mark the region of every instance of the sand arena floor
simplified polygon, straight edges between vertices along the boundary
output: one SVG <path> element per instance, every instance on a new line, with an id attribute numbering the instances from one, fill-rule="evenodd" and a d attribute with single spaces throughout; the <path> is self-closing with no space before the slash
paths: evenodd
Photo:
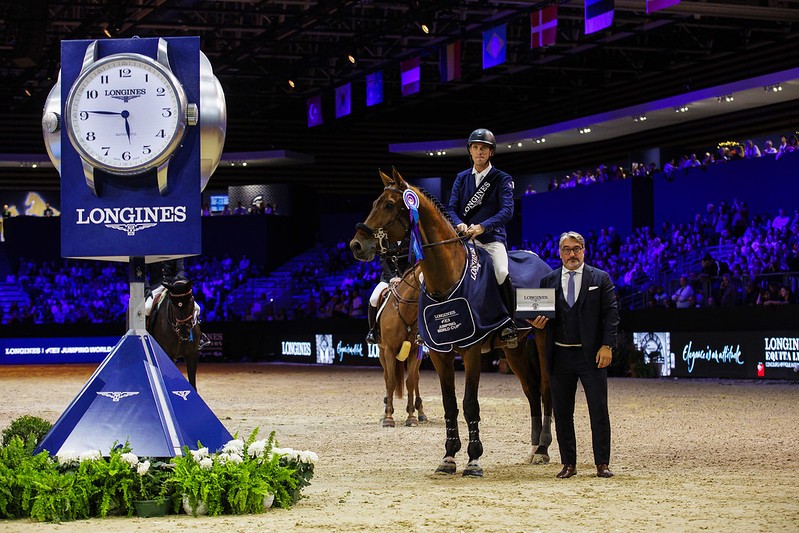
<path id="1" fill-rule="evenodd" d="M 382 374 L 379 369 L 256 364 L 205 364 L 198 370 L 198 388 L 204 399 L 230 432 L 246 435 L 259 426 L 262 436 L 275 429 L 280 446 L 313 450 L 320 456 L 312 484 L 295 508 L 248 516 L 198 517 L 179 515 L 148 519 L 119 517 L 55 524 L 41 524 L 24 520 L 0 522 L 0 530 L 7 532 L 96 531 L 130 532 L 369 531 L 510 531 L 795 531 L 799 529 L 799 382 L 610 379 L 609 395 L 613 440 L 611 468 L 617 475 L 609 480 L 594 477 L 587 410 L 580 388 L 576 417 L 578 444 L 578 475 L 566 481 L 554 478 L 560 466 L 556 444 L 551 448 L 552 464 L 541 467 L 522 463 L 529 450 L 529 411 L 514 375 L 483 373 L 480 392 L 484 479 L 437 475 L 433 472 L 443 454 L 444 426 L 439 383 L 433 371 L 422 371 L 421 388 L 429 423 L 416 427 L 380 428 L 383 395 Z M 0 367 L 0 430 L 25 413 L 55 421 L 93 373 L 93 365 Z M 458 455 L 459 472 L 466 462 L 465 447 Z M 463 373 L 458 373 L 458 396 L 463 396 Z M 467 434 L 461 417 L 461 437 Z M 394 414 L 401 423 L 405 413 Z"/>

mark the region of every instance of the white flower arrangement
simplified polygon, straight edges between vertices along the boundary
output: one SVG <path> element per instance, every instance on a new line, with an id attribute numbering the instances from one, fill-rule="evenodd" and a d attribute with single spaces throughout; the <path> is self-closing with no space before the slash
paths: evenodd
<path id="1" fill-rule="evenodd" d="M 103 458 L 102 452 L 98 450 L 90 450 L 85 452 L 84 452 L 79 455 L 79 462 L 92 461 L 102 460 Z"/>
<path id="2" fill-rule="evenodd" d="M 56 457 L 58 464 L 61 465 L 66 466 L 78 463 L 79 458 L 78 454 L 73 451 L 64 451 Z"/>
<path id="3" fill-rule="evenodd" d="M 302 497 L 302 490 L 310 484 L 317 456 L 314 452 L 275 447 L 275 431 L 266 439 L 256 440 L 257 429 L 246 439 L 234 438 L 217 452 L 211 453 L 207 447 L 192 451 L 185 445 L 182 455 L 172 458 L 166 464 L 162 459 L 141 457 L 133 452 L 129 443 L 115 444 L 105 456 L 98 449 L 85 452 L 64 451 L 55 456 L 44 453 L 28 456 L 21 439 L 13 440 L 17 455 L 26 457 L 25 477 L 13 477 L 18 484 L 25 481 L 25 490 L 12 490 L 12 495 L 30 494 L 30 501 L 36 503 L 28 510 L 30 519 L 57 522 L 107 515 L 111 512 L 132 515 L 143 500 L 171 501 L 175 507 L 183 500 L 187 500 L 193 514 L 201 502 L 205 504 L 209 515 L 263 512 L 272 507 L 289 508 Z M 14 500 L 20 509 L 21 501 Z M 68 484 L 71 490 L 62 490 Z"/>
<path id="4" fill-rule="evenodd" d="M 284 457 L 289 461 L 294 461 L 313 465 L 317 462 L 318 458 L 317 454 L 309 450 L 303 451 L 299 451 L 289 448 L 272 448 L 272 454 Z"/>
<path id="5" fill-rule="evenodd" d="M 267 443 L 266 439 L 261 439 L 253 442 L 247 449 L 247 454 L 252 458 L 262 458 L 264 455 L 267 447 Z"/>
<path id="6" fill-rule="evenodd" d="M 151 464 L 149 460 L 145 460 L 144 462 L 140 463 L 137 464 L 137 466 L 136 473 L 140 476 L 144 476 L 149 471 Z"/>
<path id="7" fill-rule="evenodd" d="M 239 455 L 241 455 L 244 451 L 245 444 L 243 440 L 239 438 L 240 439 L 235 439 L 228 442 L 224 445 L 221 451 L 223 453 L 233 453 Z"/>
<path id="8" fill-rule="evenodd" d="M 196 463 L 200 463 L 203 459 L 208 458 L 209 452 L 207 447 L 203 447 L 197 450 L 189 450 Z"/>
<path id="9" fill-rule="evenodd" d="M 240 464 L 243 460 L 241 456 L 236 453 L 221 452 L 215 457 L 219 463 L 223 465 L 229 462 L 236 464 Z"/>

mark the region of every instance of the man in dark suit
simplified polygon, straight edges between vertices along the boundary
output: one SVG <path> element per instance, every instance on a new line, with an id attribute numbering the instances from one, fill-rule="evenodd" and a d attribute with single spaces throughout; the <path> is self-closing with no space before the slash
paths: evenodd
<path id="1" fill-rule="evenodd" d="M 591 421 L 593 452 L 598 477 L 613 477 L 609 467 L 611 434 L 607 398 L 607 367 L 612 361 L 612 350 L 615 346 L 619 319 L 617 301 L 612 281 L 607 273 L 584 263 L 585 239 L 578 233 L 570 231 L 559 236 L 559 251 L 563 266 L 544 276 L 539 284 L 543 288 L 554 288 L 556 295 L 556 310 L 554 320 L 540 315 L 529 322 L 538 329 L 546 329 L 546 357 L 549 374 L 558 443 L 563 467 L 556 477 L 565 479 L 576 475 L 576 440 L 574 426 L 575 398 L 578 378 L 584 388 Z"/>

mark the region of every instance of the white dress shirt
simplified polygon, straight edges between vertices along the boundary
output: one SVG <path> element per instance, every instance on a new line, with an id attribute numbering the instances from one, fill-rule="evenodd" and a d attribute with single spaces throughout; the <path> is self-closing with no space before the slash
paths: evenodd
<path id="1" fill-rule="evenodd" d="M 473 177 L 474 175 L 475 180 L 475 184 L 476 188 L 479 187 L 482 181 L 489 172 L 491 171 L 492 167 L 490 161 L 488 165 L 482 172 L 477 172 L 473 166 L 472 173 Z"/>

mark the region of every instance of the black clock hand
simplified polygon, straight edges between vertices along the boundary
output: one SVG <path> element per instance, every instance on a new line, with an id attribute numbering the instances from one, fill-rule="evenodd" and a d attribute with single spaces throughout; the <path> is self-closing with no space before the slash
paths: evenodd
<path id="1" fill-rule="evenodd" d="M 91 111 L 85 111 L 88 113 L 104 115 L 111 115 L 120 116 L 124 118 L 125 122 L 125 128 L 128 140 L 130 145 L 131 139 L 131 135 L 130 126 L 128 121 L 129 113 L 126 109 L 121 112 L 117 112 L 105 111 L 93 110 Z"/>
<path id="2" fill-rule="evenodd" d="M 128 121 L 129 113 L 127 110 L 123 110 L 120 114 L 124 118 L 125 122 L 125 128 L 128 140 L 129 140 L 129 145 L 131 142 L 131 135 L 130 126 Z"/>

